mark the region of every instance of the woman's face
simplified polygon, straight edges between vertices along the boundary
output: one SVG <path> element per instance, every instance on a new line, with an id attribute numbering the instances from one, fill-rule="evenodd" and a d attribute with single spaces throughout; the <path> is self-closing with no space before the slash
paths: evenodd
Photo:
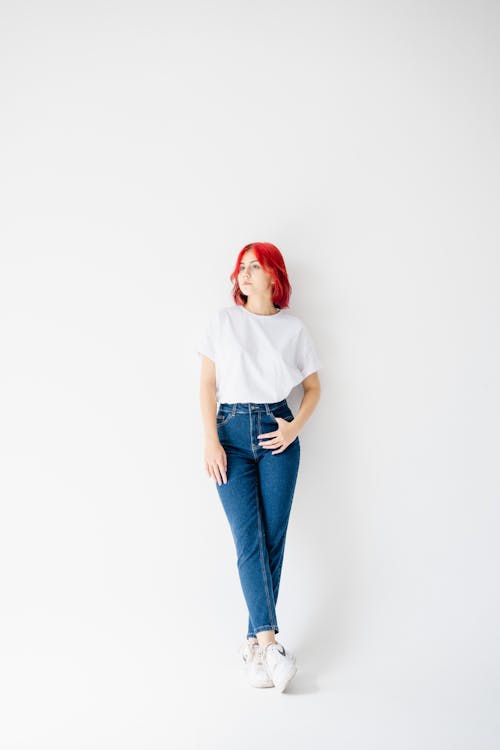
<path id="1" fill-rule="evenodd" d="M 238 283 L 242 293 L 246 295 L 253 294 L 262 294 L 272 290 L 272 277 L 264 271 L 252 251 L 247 251 L 242 257 L 240 263 L 240 267 L 238 275 Z"/>

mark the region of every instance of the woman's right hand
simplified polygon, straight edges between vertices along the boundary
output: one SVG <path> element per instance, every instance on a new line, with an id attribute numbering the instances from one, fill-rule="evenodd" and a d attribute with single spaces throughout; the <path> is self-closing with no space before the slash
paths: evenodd
<path id="1" fill-rule="evenodd" d="M 227 457 L 224 449 L 218 439 L 207 438 L 205 442 L 205 449 L 204 454 L 205 466 L 208 476 L 211 476 L 218 483 L 219 487 L 222 483 L 227 484 Z"/>

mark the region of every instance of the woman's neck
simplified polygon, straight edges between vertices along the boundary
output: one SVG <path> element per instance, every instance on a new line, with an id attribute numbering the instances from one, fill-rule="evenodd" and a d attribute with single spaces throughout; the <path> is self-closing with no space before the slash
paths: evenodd
<path id="1" fill-rule="evenodd" d="M 271 302 L 271 309 L 266 303 L 258 304 L 254 303 L 251 307 L 248 302 L 244 305 L 245 309 L 246 309 L 255 314 L 262 315 L 273 315 L 280 311 L 276 308 Z"/>

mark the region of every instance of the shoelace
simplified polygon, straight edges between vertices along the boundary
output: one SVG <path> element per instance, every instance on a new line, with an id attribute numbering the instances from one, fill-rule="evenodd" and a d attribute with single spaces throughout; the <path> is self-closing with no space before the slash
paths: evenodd
<path id="1" fill-rule="evenodd" d="M 254 648 L 254 659 L 257 664 L 260 665 L 264 666 L 264 651 L 262 647 L 258 646 Z"/>
<path id="2" fill-rule="evenodd" d="M 250 662 L 248 661 L 253 661 L 260 665 L 264 665 L 264 653 L 262 647 L 255 643 L 253 644 L 247 644 L 249 643 L 243 645 L 242 650 L 242 657 L 246 664 Z"/>
<path id="3" fill-rule="evenodd" d="M 257 643 L 247 643 L 249 642 L 242 644 L 241 651 L 244 662 L 247 664 L 251 661 L 253 661 L 257 664 L 267 668 L 265 656 L 266 648 L 261 646 Z M 281 643 L 269 644 L 270 648 L 274 649 L 283 656 L 288 656 L 285 648 Z"/>

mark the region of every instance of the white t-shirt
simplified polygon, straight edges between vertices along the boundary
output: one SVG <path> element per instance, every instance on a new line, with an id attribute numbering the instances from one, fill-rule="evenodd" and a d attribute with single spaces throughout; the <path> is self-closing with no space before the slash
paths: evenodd
<path id="1" fill-rule="evenodd" d="M 216 366 L 216 398 L 219 403 L 272 403 L 285 399 L 294 387 L 300 383 L 310 374 L 320 369 L 322 365 L 308 330 L 299 318 L 284 310 L 271 315 L 256 315 L 237 303 L 220 309 L 210 317 L 196 351 L 212 359 Z"/>

